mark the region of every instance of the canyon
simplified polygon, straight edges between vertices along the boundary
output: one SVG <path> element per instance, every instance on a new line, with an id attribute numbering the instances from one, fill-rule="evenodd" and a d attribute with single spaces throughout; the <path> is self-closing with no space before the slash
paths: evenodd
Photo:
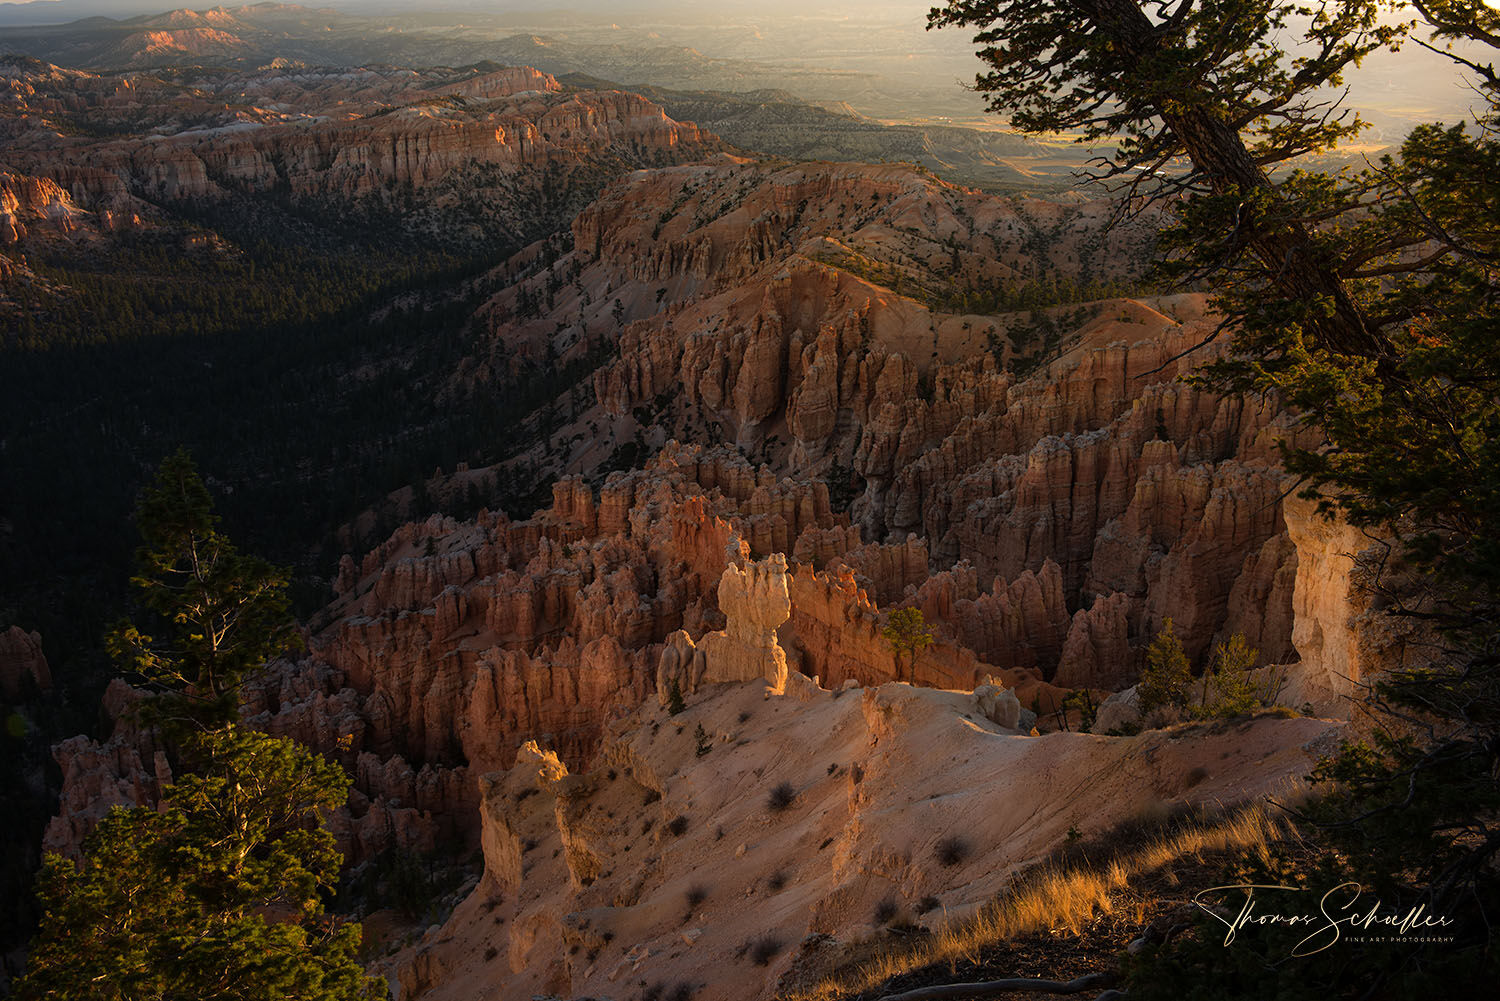
<path id="1" fill-rule="evenodd" d="M 717 167 L 674 168 L 624 180 L 574 224 L 579 284 L 644 311 L 662 285 L 673 298 L 621 331 L 619 357 L 556 403 L 550 433 L 515 463 L 554 472 L 550 504 L 519 520 L 498 512 L 408 522 L 370 552 L 345 556 L 304 658 L 279 662 L 245 693 L 247 722 L 318 748 L 346 765 L 356 789 L 332 825 L 353 865 L 392 849 L 481 848 L 485 874 L 445 926 L 387 960 L 402 997 L 464 996 L 473 980 L 566 996 L 668 971 L 706 984 L 758 928 L 817 949 L 870 932 L 868 913 L 889 896 L 909 911 L 936 898 L 924 921 L 970 912 L 1071 828 L 1092 832 L 1162 805 L 1239 801 L 1296 784 L 1342 726 L 1330 718 L 1255 718 L 1229 734 L 1109 736 L 1060 731 L 1062 696 L 1086 688 L 1099 703 L 1135 683 L 1146 644 L 1169 615 L 1194 660 L 1238 632 L 1290 678 L 1283 700 L 1336 717 L 1361 643 L 1345 565 L 1353 539 L 1325 529 L 1308 504 L 1287 502 L 1273 440 L 1293 431 L 1273 406 L 1213 397 L 1176 381 L 1214 321 L 1196 295 L 1095 302 L 1026 377 L 995 360 L 987 334 L 1013 331 L 1020 317 L 947 316 L 802 252 L 830 241 L 916 262 L 884 226 L 808 238 L 779 219 L 717 244 L 734 226 L 659 241 L 657 259 L 626 250 L 663 212 L 634 189 L 678 190 L 681 176 L 714 182 L 755 169 L 730 160 Z M 65 742 L 55 750 L 66 782 L 47 846 L 67 853 L 103 805 L 152 801 L 166 762 L 120 711 L 111 740 Z M 765 192 L 793 211 L 811 184 L 866 184 L 901 217 L 962 194 L 904 168 L 775 168 Z M 513 299 L 548 276 L 535 272 L 482 309 L 496 342 L 562 355 L 589 322 L 589 311 L 559 297 L 558 315 L 577 315 L 578 327 L 511 316 Z M 612 441 L 648 442 L 696 422 L 723 432 L 720 445 L 667 438 L 640 467 L 584 477 Z M 920 607 L 936 641 L 904 669 L 880 632 L 891 609 Z M 679 912 L 691 871 L 735 853 L 704 914 L 685 922 Z M 951 872 L 922 861 L 945 830 L 974 832 L 974 863 Z M 792 948 L 753 974 L 768 998 L 801 953 Z M 785 818 L 758 806 L 775 778 L 801 790 Z M 996 219 L 1058 218 L 1059 209 L 978 201 Z M 435 497 L 497 470 L 458 470 L 430 482 Z M 662 704 L 675 686 L 688 709 L 670 717 Z M 929 792 L 945 804 L 930 822 L 920 819 Z M 1040 775 L 1071 776 L 1066 797 Z M 708 792 L 750 789 L 727 805 Z"/>
<path id="2" fill-rule="evenodd" d="M 529 68 L 493 67 L 420 71 L 386 68 L 331 71 L 272 65 L 254 72 L 188 71 L 165 79 L 147 72 L 96 74 L 10 56 L 0 72 L 0 134 L 6 138 L 0 194 L 0 240 L 106 231 L 169 221 L 176 206 L 241 196 L 286 198 L 296 202 L 368 202 L 401 210 L 400 227 L 453 241 L 503 242 L 536 233 L 531 214 L 588 191 L 596 176 L 620 163 L 653 164 L 700 157 L 723 144 L 690 123 L 678 123 L 643 97 L 616 91 L 565 93 L 554 77 Z"/>
<path id="3" fill-rule="evenodd" d="M 1121 218 L 1107 201 L 1001 196 L 951 184 L 912 164 L 847 164 L 747 154 L 635 93 L 570 88 L 534 68 L 316 70 L 298 65 L 165 75 L 90 72 L 8 59 L 0 131 L 0 280 L 25 281 L 24 255 L 101 247 L 142 232 L 172 232 L 228 255 L 235 248 L 188 224 L 180 206 L 275 198 L 330 212 L 389 210 L 406 237 L 494 242 L 508 251 L 465 282 L 474 302 L 457 362 L 432 387 L 437 407 L 525 386 L 541 369 L 581 376 L 493 434 L 507 446 L 494 464 L 441 469 L 391 503 L 414 516 L 373 542 L 374 511 L 346 523 L 330 601 L 306 621 L 304 654 L 274 662 L 242 692 L 247 724 L 303 743 L 345 766 L 354 788 L 330 823 L 352 868 L 396 852 L 478 856 L 481 867 L 437 926 L 390 936 L 376 962 L 400 999 L 429 998 L 634 993 L 664 979 L 694 985 L 699 1001 L 774 996 L 810 962 L 876 931 L 884 902 L 926 928 L 973 912 L 1075 831 L 1095 836 L 1146 812 L 1287 794 L 1339 740 L 1352 686 L 1404 654 L 1350 582 L 1372 541 L 1319 515 L 1281 468 L 1277 441 L 1305 434 L 1273 399 L 1217 396 L 1183 379 L 1223 351 L 1206 293 L 1153 294 L 1142 277 L 1165 218 L 1159 207 Z M 62 789 L 44 847 L 75 858 L 89 829 L 113 805 L 154 804 L 172 777 L 170 758 L 132 711 L 142 694 L 116 679 L 103 696 L 107 732 L 55 744 Z M 1170 622 L 1195 666 L 1241 635 L 1294 711 L 1145 731 L 1127 705 L 1152 639 Z M 52 683 L 35 633 L 0 632 L 0 686 L 8 703 Z M 919 609 L 933 642 L 902 660 L 883 633 L 893 610 Z M 461 516 L 428 512 L 499 484 L 507 501 Z M 193 25 L 151 43 L 187 51 L 224 41 Z M 1081 733 L 1075 692 L 1116 724 Z M 935 864 L 937 844 L 962 832 L 964 859 Z M 750 955 L 756 937 L 776 942 L 763 962 Z"/>

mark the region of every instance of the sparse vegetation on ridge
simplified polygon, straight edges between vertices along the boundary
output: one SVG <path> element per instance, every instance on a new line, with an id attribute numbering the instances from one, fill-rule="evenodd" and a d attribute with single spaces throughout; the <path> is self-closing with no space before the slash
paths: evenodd
<path id="1" fill-rule="evenodd" d="M 937 923 L 932 936 L 911 940 L 882 939 L 851 947 L 831 968 L 780 995 L 781 1001 L 850 1001 L 894 992 L 899 978 L 928 970 L 934 984 L 957 978 L 956 970 L 981 962 L 986 952 L 1035 935 L 1052 940 L 1082 934 L 1099 915 L 1120 915 L 1135 930 L 1160 902 L 1161 881 L 1191 865 L 1206 887 L 1218 874 L 1214 862 L 1239 849 L 1261 850 L 1290 836 L 1287 823 L 1260 806 L 1216 816 L 1192 816 L 1147 823 L 1126 839 L 1106 834 L 1073 852 L 1074 860 L 1043 864 L 1020 876 L 1008 892 L 968 918 Z M 1113 960 L 1113 942 L 1096 948 L 1095 960 Z M 878 925 L 894 919 L 896 904 L 877 910 Z"/>

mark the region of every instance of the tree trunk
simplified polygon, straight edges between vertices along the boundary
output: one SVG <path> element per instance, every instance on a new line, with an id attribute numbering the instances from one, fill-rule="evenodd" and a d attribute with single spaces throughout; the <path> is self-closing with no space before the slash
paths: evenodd
<path id="1" fill-rule="evenodd" d="M 1239 222 L 1243 241 L 1268 272 L 1270 282 L 1284 297 L 1307 303 L 1321 300 L 1329 304 L 1328 313 L 1309 323 L 1317 346 L 1341 354 L 1377 358 L 1387 354 L 1388 342 L 1373 326 L 1334 269 L 1319 261 L 1310 235 L 1304 224 L 1277 220 L 1262 220 L 1248 214 Z M 1274 188 L 1263 169 L 1255 161 L 1239 133 L 1205 101 L 1188 99 L 1179 94 L 1162 94 L 1151 103 L 1216 194 L 1270 192 Z M 1113 37 L 1128 60 L 1134 63 L 1163 44 L 1163 36 L 1134 0 L 1078 0 L 1078 7 L 1099 30 Z"/>

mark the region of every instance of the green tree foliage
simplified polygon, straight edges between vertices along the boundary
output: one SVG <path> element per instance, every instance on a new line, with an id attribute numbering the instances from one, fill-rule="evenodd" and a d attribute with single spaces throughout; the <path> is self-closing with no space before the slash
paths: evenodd
<path id="1" fill-rule="evenodd" d="M 1137 692 L 1140 709 L 1143 715 L 1159 707 L 1169 706 L 1183 708 L 1189 703 L 1192 680 L 1188 659 L 1174 631 L 1172 620 L 1168 617 L 1148 648 L 1147 663 L 1138 682 Z"/>
<path id="2" fill-rule="evenodd" d="M 1068 712 L 1076 710 L 1078 713 L 1078 731 L 1085 733 L 1092 732 L 1097 719 L 1098 707 L 1094 701 L 1092 692 L 1086 688 L 1080 688 L 1069 692 L 1063 699 L 1059 708 L 1059 715 L 1062 727 L 1067 730 Z"/>
<path id="3" fill-rule="evenodd" d="M 881 633 L 890 646 L 897 663 L 898 675 L 902 658 L 908 659 L 910 673 L 914 672 L 915 659 L 934 639 L 927 625 L 923 612 L 917 608 L 900 608 L 891 612 Z"/>
<path id="4" fill-rule="evenodd" d="M 1121 182 L 1130 194 L 1184 196 L 1196 217 L 1214 224 L 1198 227 L 1191 245 L 1216 271 L 1247 259 L 1257 264 L 1256 275 L 1288 301 L 1307 302 L 1306 331 L 1317 343 L 1347 351 L 1379 349 L 1382 339 L 1336 269 L 1326 268 L 1309 227 L 1315 222 L 1288 208 L 1282 189 L 1267 173 L 1268 168 L 1307 153 L 1324 150 L 1359 131 L 1360 121 L 1335 111 L 1323 88 L 1341 85 L 1344 72 L 1371 51 L 1399 40 L 1401 28 L 1380 22 L 1381 0 L 1336 0 L 1308 8 L 1294 0 L 952 0 L 929 14 L 929 25 L 978 28 L 974 39 L 987 70 L 975 82 L 994 110 L 1008 114 L 1014 126 L 1028 132 L 1073 134 L 1098 150 L 1099 177 Z M 1298 41 L 1302 54 L 1291 59 L 1282 46 Z M 1188 170 L 1170 170 L 1186 158 Z"/>
<path id="5" fill-rule="evenodd" d="M 119 664 L 139 673 L 164 692 L 194 720 L 219 723 L 236 717 L 238 690 L 249 675 L 295 642 L 297 635 L 287 596 L 287 572 L 257 557 L 241 555 L 217 527 L 211 499 L 189 455 L 181 449 L 162 462 L 154 482 L 143 491 L 135 514 L 143 544 L 137 552 L 137 572 L 131 580 L 152 623 L 149 634 L 137 623 L 124 623 L 114 628 L 106 643 Z"/>
<path id="6" fill-rule="evenodd" d="M 55 855 L 47 857 L 40 880 L 40 896 L 45 912 L 18 998 L 120 1001 L 233 999 L 237 1001 L 351 1001 L 375 996 L 357 958 L 360 927 L 324 916 L 322 898 L 336 883 L 340 858 L 321 813 L 343 804 L 349 781 L 341 769 L 291 741 L 232 726 L 199 735 L 186 748 L 196 770 L 165 790 L 165 810 L 115 808 L 86 841 L 81 866 Z"/>
<path id="7" fill-rule="evenodd" d="M 1300 966 L 1299 990 L 1308 996 L 1412 997 L 1473 983 L 1454 979 L 1494 965 L 1493 915 L 1500 905 L 1500 572 L 1500 264 L 1500 83 L 1492 57 L 1500 42 L 1500 12 L 1478 0 L 1417 0 L 1427 44 L 1472 43 L 1454 58 L 1469 69 L 1484 106 L 1472 123 L 1418 127 L 1396 152 L 1364 170 L 1330 174 L 1290 169 L 1287 160 L 1351 136 L 1359 121 L 1337 113 L 1325 95 L 1363 55 L 1402 36 L 1374 0 L 1346 0 L 1308 5 L 1280 0 L 972 0 L 933 11 L 931 23 L 979 27 L 980 57 L 993 68 L 978 84 L 1022 129 L 1076 129 L 1089 138 L 1124 137 L 1101 171 L 1146 198 L 1169 196 L 1180 221 L 1168 239 L 1169 275 L 1210 280 L 1234 350 L 1198 381 L 1212 388 L 1271 394 L 1294 409 L 1310 432 L 1283 446 L 1285 461 L 1326 510 L 1390 542 L 1388 558 L 1360 578 L 1378 609 L 1420 622 L 1433 636 L 1421 665 L 1379 676 L 1368 690 L 1375 734 L 1318 769 L 1327 795 L 1310 814 L 1327 846 L 1330 870 L 1455 919 L 1454 942 L 1428 953 L 1394 949 Z M 1245 976 L 1172 978 L 1169 956 L 1132 979 L 1131 996 L 1212 997 L 1283 996 L 1269 958 Z M 1196 968 L 1203 973 L 1224 950 L 1212 941 Z"/>
<path id="8" fill-rule="evenodd" d="M 1265 693 L 1250 673 L 1258 657 L 1258 651 L 1250 647 L 1242 634 L 1236 633 L 1226 641 L 1215 646 L 1209 666 L 1205 670 L 1202 681 L 1202 692 L 1198 714 L 1209 717 L 1230 718 L 1247 714 L 1266 703 Z"/>

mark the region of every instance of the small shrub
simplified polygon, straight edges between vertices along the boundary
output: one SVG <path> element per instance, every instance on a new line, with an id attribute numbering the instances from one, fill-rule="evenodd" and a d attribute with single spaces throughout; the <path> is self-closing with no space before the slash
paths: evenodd
<path id="1" fill-rule="evenodd" d="M 929 895 L 923 898 L 918 904 L 915 911 L 919 915 L 923 915 L 939 908 L 942 905 L 937 897 Z"/>
<path id="2" fill-rule="evenodd" d="M 779 813 L 784 811 L 792 805 L 796 798 L 797 794 L 795 787 L 788 782 L 782 782 L 773 788 L 768 798 L 768 807 L 772 812 Z"/>
<path id="3" fill-rule="evenodd" d="M 712 749 L 712 741 L 702 725 L 700 724 L 696 727 L 694 735 L 696 756 L 701 757 L 707 755 Z"/>
<path id="4" fill-rule="evenodd" d="M 766 966 L 781 951 L 782 945 L 781 941 L 773 936 L 763 936 L 750 944 L 748 950 L 749 955 L 753 963 L 758 966 Z"/>
<path id="5" fill-rule="evenodd" d="M 831 775 L 837 770 L 838 766 L 836 763 L 830 763 L 827 769 L 826 774 Z"/>
<path id="6" fill-rule="evenodd" d="M 679 983 L 673 989 L 670 995 L 668 996 L 667 1001 L 691 1001 L 694 989 L 691 985 L 684 983 Z"/>
<path id="7" fill-rule="evenodd" d="M 676 837 L 682 836 L 688 828 L 689 824 L 688 818 L 683 815 L 678 815 L 671 820 L 666 826 L 666 830 L 672 835 Z"/>
<path id="8" fill-rule="evenodd" d="M 1097 708 L 1090 690 L 1083 688 L 1069 692 L 1063 699 L 1060 706 L 1062 725 L 1066 730 L 1069 710 L 1078 711 L 1078 732 L 1090 733 L 1097 719 Z"/>
<path id="9" fill-rule="evenodd" d="M 484 961 L 492 961 L 498 954 L 498 948 L 492 945 L 485 948 L 484 953 Z"/>
<path id="10" fill-rule="evenodd" d="M 643 798 L 643 806 L 648 806 L 658 801 L 662 798 L 660 791 L 655 789 L 648 789 Z"/>
<path id="11" fill-rule="evenodd" d="M 670 715 L 677 715 L 684 711 L 686 707 L 679 683 L 674 679 L 671 683 L 668 694 L 668 711 Z"/>
<path id="12" fill-rule="evenodd" d="M 748 721 L 752 718 L 752 713 L 748 711 L 741 711 L 738 716 L 738 722 L 742 724 Z"/>
<path id="13" fill-rule="evenodd" d="M 690 910 L 695 909 L 705 901 L 708 896 L 708 889 L 700 884 L 694 884 L 685 892 L 685 899 Z"/>
<path id="14" fill-rule="evenodd" d="M 785 888 L 788 882 L 789 878 L 788 874 L 783 870 L 778 870 L 769 877 L 767 882 L 768 888 L 771 892 L 778 892 Z"/>
<path id="15" fill-rule="evenodd" d="M 946 867 L 952 867 L 961 863 L 969 856 L 971 849 L 967 841 L 960 836 L 949 836 L 940 841 L 936 846 L 935 855 L 940 864 Z"/>
<path id="16" fill-rule="evenodd" d="M 893 898 L 886 898 L 876 906 L 873 916 L 874 925 L 883 926 L 890 924 L 899 915 L 899 906 Z"/>

